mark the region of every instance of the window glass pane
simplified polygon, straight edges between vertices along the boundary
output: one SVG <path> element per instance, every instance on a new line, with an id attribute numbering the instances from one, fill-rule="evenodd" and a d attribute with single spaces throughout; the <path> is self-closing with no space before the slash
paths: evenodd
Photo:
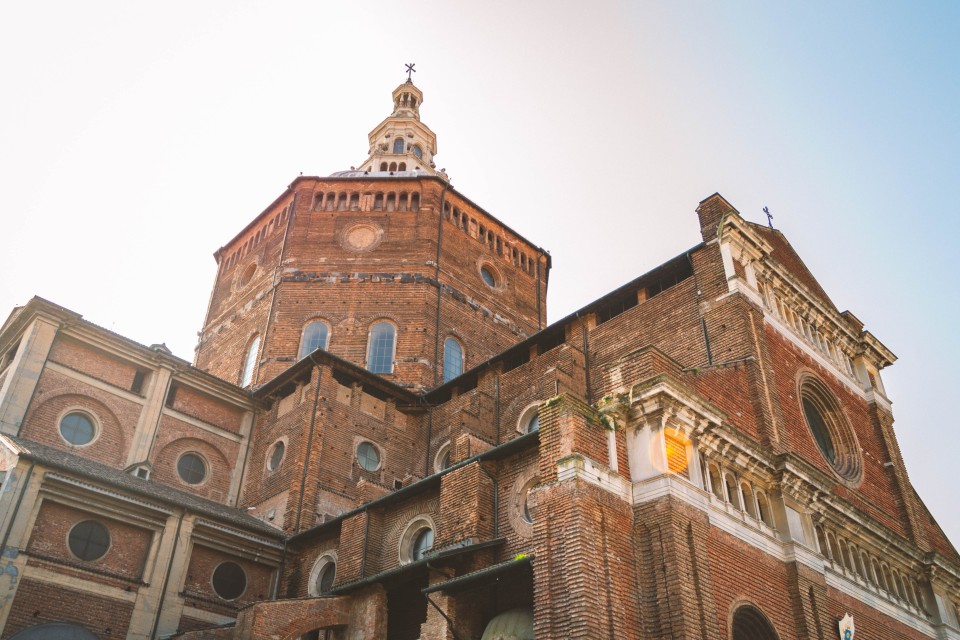
<path id="1" fill-rule="evenodd" d="M 68 544 L 72 553 L 82 560 L 87 561 L 97 560 L 105 555 L 110 545 L 110 538 L 108 530 L 100 523 L 92 520 L 79 523 L 71 529 L 68 539 Z"/>
<path id="2" fill-rule="evenodd" d="M 423 154 L 421 147 L 418 145 L 414 145 L 412 149 L 414 154 L 419 158 L 422 159 L 422 152 Z"/>
<path id="3" fill-rule="evenodd" d="M 71 444 L 81 446 L 89 443 L 93 440 L 95 433 L 95 429 L 93 423 L 86 415 L 79 413 L 70 413 L 63 418 L 60 423 L 60 432 L 64 439 Z"/>
<path id="4" fill-rule="evenodd" d="M 283 459 L 285 448 L 284 442 L 280 441 L 275 445 L 269 461 L 269 469 L 272 471 L 278 469 Z"/>
<path id="5" fill-rule="evenodd" d="M 379 452 L 375 446 L 368 442 L 363 442 L 358 445 L 357 452 L 357 459 L 360 466 L 367 471 L 376 471 L 380 465 L 380 456 Z"/>
<path id="6" fill-rule="evenodd" d="M 323 593 L 328 592 L 333 586 L 335 580 L 336 570 L 336 565 L 334 562 L 330 562 L 323 568 L 317 581 L 317 593 Z"/>
<path id="7" fill-rule="evenodd" d="M 393 367 L 394 337 L 394 326 L 387 322 L 380 322 L 371 327 L 368 358 L 368 370 L 375 373 L 392 373 Z"/>
<path id="8" fill-rule="evenodd" d="M 199 484 L 205 479 L 206 473 L 206 469 L 204 461 L 199 455 L 192 453 L 187 453 L 178 460 L 177 467 L 178 474 L 183 481 L 189 484 Z"/>
<path id="9" fill-rule="evenodd" d="M 530 419 L 527 425 L 526 431 L 529 433 L 539 430 L 539 415 L 537 411 Z"/>
<path id="10" fill-rule="evenodd" d="M 802 404 L 805 416 L 817 443 L 824 455 L 831 464 L 836 464 L 835 451 L 830 432 L 823 415 L 819 409 L 812 401 L 807 398 L 802 398 Z"/>
<path id="11" fill-rule="evenodd" d="M 454 338 L 446 338 L 444 345 L 443 381 L 447 382 L 459 376 L 463 371 L 463 353 L 461 345 Z"/>
<path id="12" fill-rule="evenodd" d="M 212 578 L 212 584 L 215 592 L 222 598 L 226 600 L 232 600 L 237 598 L 242 595 L 246 588 L 247 579 L 244 570 L 240 566 L 232 562 L 224 562 L 217 567 L 214 572 Z"/>
<path id="13" fill-rule="evenodd" d="M 316 321 L 307 325 L 303 331 L 299 355 L 300 359 L 311 353 L 318 348 L 326 349 L 329 332 L 326 323 L 320 321 Z"/>
<path id="14" fill-rule="evenodd" d="M 413 546 L 412 555 L 412 559 L 415 561 L 422 559 L 432 547 L 434 538 L 434 532 L 429 528 L 425 528 L 418 533 Z"/>
<path id="15" fill-rule="evenodd" d="M 494 276 L 492 272 L 488 268 L 482 267 L 480 271 L 482 278 L 487 285 L 491 287 L 496 287 L 496 281 Z"/>
<path id="16" fill-rule="evenodd" d="M 254 367 L 259 350 L 260 338 L 258 335 L 250 345 L 245 359 L 242 377 L 240 386 L 245 387 L 250 385 L 253 379 Z"/>
<path id="17" fill-rule="evenodd" d="M 401 137 L 394 140 L 393 153 L 404 153 L 404 141 Z"/>

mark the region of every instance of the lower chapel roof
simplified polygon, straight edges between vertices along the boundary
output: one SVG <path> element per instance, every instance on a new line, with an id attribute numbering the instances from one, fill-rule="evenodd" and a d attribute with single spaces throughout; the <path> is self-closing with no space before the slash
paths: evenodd
<path id="1" fill-rule="evenodd" d="M 0 442 L 6 445 L 21 458 L 83 477 L 94 483 L 108 485 L 122 491 L 133 493 L 151 499 L 238 526 L 250 531 L 277 539 L 284 537 L 282 532 L 237 508 L 231 507 L 158 483 L 136 477 L 119 469 L 20 437 L 0 434 Z"/>

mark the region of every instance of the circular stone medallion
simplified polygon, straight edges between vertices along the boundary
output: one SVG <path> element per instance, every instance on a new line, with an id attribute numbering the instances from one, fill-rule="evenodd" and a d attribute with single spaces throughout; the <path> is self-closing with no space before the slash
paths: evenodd
<path id="1" fill-rule="evenodd" d="M 364 252 L 372 250 L 381 242 L 383 235 L 383 229 L 379 225 L 369 222 L 364 222 L 351 225 L 343 231 L 340 244 L 346 250 L 357 252 Z"/>

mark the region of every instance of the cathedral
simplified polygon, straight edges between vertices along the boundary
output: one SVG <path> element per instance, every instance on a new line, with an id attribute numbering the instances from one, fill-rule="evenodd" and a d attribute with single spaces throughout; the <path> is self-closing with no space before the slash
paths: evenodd
<path id="1" fill-rule="evenodd" d="M 560 320 L 546 322 L 551 255 L 458 191 L 436 163 L 437 137 L 419 117 L 424 94 L 409 79 L 393 91 L 391 113 L 370 132 L 368 157 L 354 168 L 324 177 L 300 176 L 215 253 L 217 272 L 193 364 L 177 358 L 162 344 L 145 346 L 85 320 L 80 314 L 38 297 L 12 311 L 0 331 L 0 639 L 432 640 L 629 639 L 775 640 L 960 638 L 960 557 L 912 487 L 900 453 L 881 372 L 897 358 L 851 311 L 839 311 L 781 231 L 747 221 L 718 193 L 699 201 L 691 248 Z"/>

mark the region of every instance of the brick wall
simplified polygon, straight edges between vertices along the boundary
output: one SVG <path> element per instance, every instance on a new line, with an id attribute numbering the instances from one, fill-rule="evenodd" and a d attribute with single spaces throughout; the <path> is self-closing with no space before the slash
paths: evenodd
<path id="1" fill-rule="evenodd" d="M 93 513 L 69 507 L 46 499 L 41 506 L 27 548 L 29 554 L 39 556 L 46 560 L 84 570 L 109 574 L 101 577 L 87 573 L 84 577 L 96 581 L 117 577 L 136 582 L 143 578 L 144 563 L 153 535 L 151 531 Z M 110 534 L 110 547 L 102 558 L 91 561 L 85 561 L 75 557 L 68 548 L 68 534 L 77 523 L 93 520 L 105 526 Z M 123 584 L 124 588 L 130 589 L 130 584 Z"/>
<path id="2" fill-rule="evenodd" d="M 21 630 L 46 622 L 66 622 L 82 626 L 101 638 L 122 638 L 126 636 L 133 609 L 133 603 L 114 599 L 53 584 L 38 581 L 28 578 L 22 578 L 7 621 L 0 637 L 9 638 Z"/>

